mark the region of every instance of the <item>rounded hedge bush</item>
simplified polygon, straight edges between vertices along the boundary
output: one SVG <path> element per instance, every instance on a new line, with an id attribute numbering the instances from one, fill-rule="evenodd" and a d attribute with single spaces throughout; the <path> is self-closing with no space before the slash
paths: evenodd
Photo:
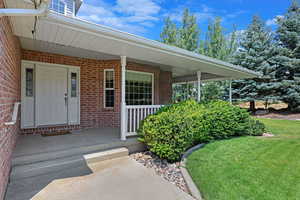
<path id="1" fill-rule="evenodd" d="M 223 101 L 218 101 L 207 103 L 198 103 L 192 100 L 191 100 L 163 107 L 155 114 L 149 116 L 142 121 L 138 132 L 140 141 L 145 143 L 148 146 L 149 150 L 157 155 L 161 158 L 171 161 L 177 161 L 186 150 L 194 145 L 201 143 L 205 143 L 213 140 L 230 138 L 235 136 L 250 135 L 261 135 L 265 130 L 265 126 L 260 122 L 251 118 L 251 117 L 247 111 Z"/>

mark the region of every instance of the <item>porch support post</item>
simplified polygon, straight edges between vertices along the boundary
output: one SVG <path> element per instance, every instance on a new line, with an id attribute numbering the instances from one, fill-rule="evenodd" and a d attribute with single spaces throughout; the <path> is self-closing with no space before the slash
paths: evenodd
<path id="1" fill-rule="evenodd" d="M 197 99 L 199 103 L 201 100 L 201 71 L 198 71 L 197 74 L 197 80 L 198 78 L 197 83 L 198 87 L 197 88 L 197 95 L 198 93 Z"/>
<path id="2" fill-rule="evenodd" d="M 189 90 L 188 86 L 188 82 L 186 80 L 185 85 L 185 100 L 188 100 L 188 95 L 189 93 L 188 88 Z"/>
<path id="3" fill-rule="evenodd" d="M 230 79 L 229 82 L 229 101 L 232 105 L 232 79 Z"/>
<path id="4" fill-rule="evenodd" d="M 126 140 L 126 108 L 125 91 L 126 69 L 126 65 L 127 61 L 126 60 L 126 56 L 121 56 L 121 125 L 120 123 L 121 140 Z"/>

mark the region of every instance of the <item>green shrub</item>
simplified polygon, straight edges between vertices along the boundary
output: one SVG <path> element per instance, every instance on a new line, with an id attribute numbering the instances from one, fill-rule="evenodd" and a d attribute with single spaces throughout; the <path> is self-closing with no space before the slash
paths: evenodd
<path id="1" fill-rule="evenodd" d="M 249 124 L 248 135 L 257 136 L 261 136 L 265 131 L 266 133 L 266 128 L 264 124 L 261 121 L 257 120 L 251 118 L 250 120 L 249 118 Z"/>
<path id="2" fill-rule="evenodd" d="M 203 106 L 193 101 L 188 101 L 172 105 L 166 106 L 161 109 L 154 115 L 149 115 L 146 119 L 142 121 L 140 128 L 138 131 L 140 136 L 140 141 L 144 142 L 149 148 L 149 149 L 160 157 L 173 161 L 178 160 L 180 154 L 186 150 L 186 148 L 192 146 L 195 139 L 194 134 L 197 128 L 197 122 L 195 119 L 199 118 L 197 115 L 203 110 Z"/>
<path id="3" fill-rule="evenodd" d="M 207 142 L 212 140 L 229 138 L 231 137 L 245 135 L 257 135 L 262 134 L 262 124 L 257 122 L 250 117 L 249 113 L 245 110 L 222 101 L 218 101 L 200 104 L 194 101 L 190 100 L 183 102 L 163 107 L 155 114 L 149 116 L 141 122 L 141 125 L 138 131 L 139 135 L 139 140 L 145 143 L 151 151 L 161 158 L 171 161 L 179 160 L 181 156 L 187 149 L 196 144 Z"/>

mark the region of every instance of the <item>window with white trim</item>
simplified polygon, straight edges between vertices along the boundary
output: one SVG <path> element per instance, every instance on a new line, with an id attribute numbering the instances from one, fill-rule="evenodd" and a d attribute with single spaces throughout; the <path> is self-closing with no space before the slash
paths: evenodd
<path id="1" fill-rule="evenodd" d="M 51 0 L 50 4 L 49 5 L 49 9 L 50 9 L 57 12 L 65 15 L 65 11 L 66 3 L 62 0 Z"/>
<path id="2" fill-rule="evenodd" d="M 152 73 L 140 72 L 130 71 L 126 71 L 126 105 L 152 105 L 153 103 L 153 75 Z"/>
<path id="3" fill-rule="evenodd" d="M 73 72 L 71 72 L 71 97 L 77 97 L 77 86 L 78 88 L 77 83 L 78 85 L 77 77 L 77 73 Z"/>
<path id="4" fill-rule="evenodd" d="M 115 95 L 114 86 L 114 70 L 112 69 L 108 69 L 104 70 L 104 107 L 107 108 L 113 108 L 114 106 Z"/>
<path id="5" fill-rule="evenodd" d="M 33 97 L 34 93 L 34 78 L 33 80 L 34 76 L 34 73 L 32 68 L 26 68 L 25 73 L 26 71 L 26 85 L 25 83 L 26 89 L 25 88 L 26 93 L 26 97 Z"/>

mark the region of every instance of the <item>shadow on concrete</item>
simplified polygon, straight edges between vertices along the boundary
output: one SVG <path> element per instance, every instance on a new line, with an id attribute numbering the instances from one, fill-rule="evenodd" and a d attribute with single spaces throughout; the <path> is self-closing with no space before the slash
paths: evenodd
<path id="1" fill-rule="evenodd" d="M 16 179 L 10 182 L 7 189 L 5 200 L 29 200 L 49 184 L 53 181 L 57 179 L 61 179 L 65 178 L 82 176 L 87 175 L 93 173 L 91 169 L 89 168 L 84 159 L 83 157 L 81 160 L 76 162 L 76 165 L 73 167 L 63 169 L 41 175 L 30 177 L 18 179 Z"/>

